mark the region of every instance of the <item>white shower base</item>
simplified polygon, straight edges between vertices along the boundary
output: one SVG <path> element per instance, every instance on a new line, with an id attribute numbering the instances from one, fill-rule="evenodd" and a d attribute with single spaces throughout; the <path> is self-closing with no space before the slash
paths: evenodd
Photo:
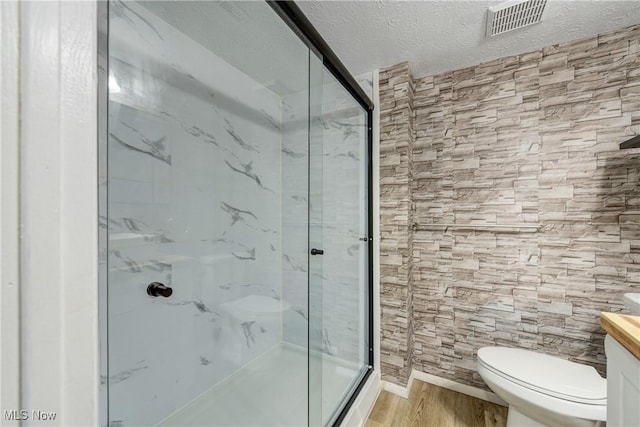
<path id="1" fill-rule="evenodd" d="M 258 427 L 277 426 L 307 426 L 307 400 L 309 373 L 309 365 L 315 370 L 320 362 L 320 354 L 312 352 L 309 360 L 306 349 L 283 343 L 242 368 L 227 379 L 206 392 L 162 421 L 158 426 L 254 426 Z M 325 355 L 322 359 L 322 387 L 313 387 L 309 402 L 320 402 L 318 395 L 322 393 L 322 421 L 325 425 L 333 415 L 333 411 L 362 377 L 365 370 L 352 362 Z"/>

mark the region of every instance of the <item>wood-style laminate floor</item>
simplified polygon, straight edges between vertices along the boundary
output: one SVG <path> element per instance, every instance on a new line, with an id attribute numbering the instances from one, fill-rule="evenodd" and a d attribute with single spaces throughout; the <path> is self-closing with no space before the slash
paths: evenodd
<path id="1" fill-rule="evenodd" d="M 367 421 L 366 427 L 381 427 L 430 426 L 437 427 L 441 426 L 470 427 L 506 427 L 507 408 L 499 405 L 420 381 L 414 381 L 409 398 L 405 399 L 385 391 L 381 392 Z"/>

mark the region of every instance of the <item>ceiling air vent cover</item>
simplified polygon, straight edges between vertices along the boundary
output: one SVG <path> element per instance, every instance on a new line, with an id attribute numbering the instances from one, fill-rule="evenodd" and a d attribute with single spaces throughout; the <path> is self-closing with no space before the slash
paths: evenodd
<path id="1" fill-rule="evenodd" d="M 547 0 L 512 0 L 493 7 L 489 8 L 487 16 L 486 37 L 490 37 L 540 22 Z"/>

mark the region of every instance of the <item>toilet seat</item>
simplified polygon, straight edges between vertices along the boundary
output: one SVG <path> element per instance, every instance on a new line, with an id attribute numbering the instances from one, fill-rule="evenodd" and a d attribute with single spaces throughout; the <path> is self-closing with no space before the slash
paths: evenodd
<path id="1" fill-rule="evenodd" d="M 478 350 L 478 361 L 489 371 L 521 386 L 555 398 L 571 402 L 593 405 L 607 405 L 607 392 L 606 379 L 601 378 L 593 367 L 572 362 L 556 357 L 527 350 L 501 347 L 485 347 Z"/>
<path id="2" fill-rule="evenodd" d="M 606 421 L 607 404 L 606 396 L 602 397 L 602 389 L 606 395 L 606 380 L 599 377 L 595 370 L 585 369 L 581 365 L 548 355 L 542 355 L 526 350 L 497 347 L 485 347 L 478 350 L 478 372 L 490 389 L 519 412 L 547 426 L 563 425 L 577 427 L 592 426 L 599 421 Z M 570 374 L 582 373 L 587 377 L 586 386 Z M 582 386 L 567 389 L 559 386 L 568 379 L 570 384 Z M 587 392 L 579 393 L 584 387 Z M 558 368 L 566 370 L 558 373 Z"/>

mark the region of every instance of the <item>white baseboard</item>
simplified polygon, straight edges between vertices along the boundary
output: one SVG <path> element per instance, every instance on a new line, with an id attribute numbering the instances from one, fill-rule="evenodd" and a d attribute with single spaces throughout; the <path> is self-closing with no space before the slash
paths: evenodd
<path id="1" fill-rule="evenodd" d="M 389 392 L 397 395 L 406 399 L 409 397 L 409 394 L 412 387 L 415 375 L 415 371 L 412 370 L 411 374 L 406 387 L 401 386 L 387 381 L 381 381 L 382 389 Z"/>
<path id="2" fill-rule="evenodd" d="M 506 407 L 509 405 L 493 392 L 487 391 L 476 387 L 463 384 L 447 379 L 436 376 L 426 373 L 414 370 L 412 373 L 418 380 L 432 384 L 451 390 L 474 397 Z"/>
<path id="3" fill-rule="evenodd" d="M 408 398 L 414 379 L 418 380 L 461 393 L 487 401 L 503 406 L 509 405 L 494 393 L 476 387 L 463 384 L 447 379 L 436 376 L 420 371 L 412 370 L 407 386 L 403 387 L 386 381 L 382 381 L 382 385 L 383 389 L 404 398 Z"/>
<path id="4" fill-rule="evenodd" d="M 355 401 L 349 410 L 340 427 L 362 427 L 368 418 L 376 402 L 381 389 L 380 372 L 375 370 L 364 385 Z"/>

